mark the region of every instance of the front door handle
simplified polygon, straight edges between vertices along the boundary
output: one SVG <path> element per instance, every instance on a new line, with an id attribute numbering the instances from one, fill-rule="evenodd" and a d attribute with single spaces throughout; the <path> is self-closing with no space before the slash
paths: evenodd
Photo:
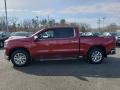
<path id="1" fill-rule="evenodd" d="M 78 43 L 78 41 L 72 41 L 72 43 Z"/>

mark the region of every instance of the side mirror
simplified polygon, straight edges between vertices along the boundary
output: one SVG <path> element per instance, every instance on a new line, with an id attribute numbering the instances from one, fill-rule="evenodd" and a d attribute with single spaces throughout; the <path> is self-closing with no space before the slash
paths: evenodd
<path id="1" fill-rule="evenodd" d="M 34 36 L 34 39 L 35 41 L 38 40 L 38 36 Z"/>
<path id="2" fill-rule="evenodd" d="M 42 36 L 43 40 L 44 39 L 48 38 L 48 36 Z"/>

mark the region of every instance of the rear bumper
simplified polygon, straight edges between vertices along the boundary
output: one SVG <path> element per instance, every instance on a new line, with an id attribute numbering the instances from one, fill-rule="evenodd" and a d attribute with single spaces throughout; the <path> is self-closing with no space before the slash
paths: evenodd
<path id="1" fill-rule="evenodd" d="M 119 45 L 120 45 L 120 41 L 117 41 L 116 44 Z"/>

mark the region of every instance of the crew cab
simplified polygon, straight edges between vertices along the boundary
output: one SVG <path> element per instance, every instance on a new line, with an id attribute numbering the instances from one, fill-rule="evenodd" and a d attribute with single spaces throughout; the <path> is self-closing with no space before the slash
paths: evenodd
<path id="1" fill-rule="evenodd" d="M 89 62 L 93 64 L 97 64 L 102 62 L 105 59 L 103 58 L 107 58 L 107 55 L 111 54 L 115 54 L 116 51 L 115 50 L 116 42 L 114 37 L 101 37 L 89 36 L 91 37 L 84 36 L 80 36 L 80 31 L 78 27 L 49 27 L 51 28 L 46 28 L 42 29 L 34 34 L 28 37 L 18 37 L 10 38 L 5 41 L 5 46 L 4 44 L 5 49 L 5 53 L 8 58 L 8 60 L 11 60 L 13 64 L 14 65 L 20 67 L 27 65 L 30 62 L 34 60 L 62 60 L 64 59 L 69 60 L 70 58 L 74 58 L 78 59 L 78 58 L 82 57 Z"/>

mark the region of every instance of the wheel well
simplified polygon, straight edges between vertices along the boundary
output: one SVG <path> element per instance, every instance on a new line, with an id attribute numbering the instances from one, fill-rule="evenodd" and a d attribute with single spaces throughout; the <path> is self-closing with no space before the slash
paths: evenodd
<path id="1" fill-rule="evenodd" d="M 15 48 L 11 50 L 9 55 L 9 59 L 11 59 L 11 56 L 14 51 L 18 50 L 22 50 L 26 51 L 30 56 L 30 51 L 29 53 L 28 49 L 24 48 L 19 47 L 21 48 Z"/>
<path id="2" fill-rule="evenodd" d="M 107 57 L 106 50 L 104 46 L 98 45 L 97 46 L 93 46 L 88 50 L 88 54 L 92 49 L 97 48 L 101 49 L 104 53 L 105 57 Z"/>

